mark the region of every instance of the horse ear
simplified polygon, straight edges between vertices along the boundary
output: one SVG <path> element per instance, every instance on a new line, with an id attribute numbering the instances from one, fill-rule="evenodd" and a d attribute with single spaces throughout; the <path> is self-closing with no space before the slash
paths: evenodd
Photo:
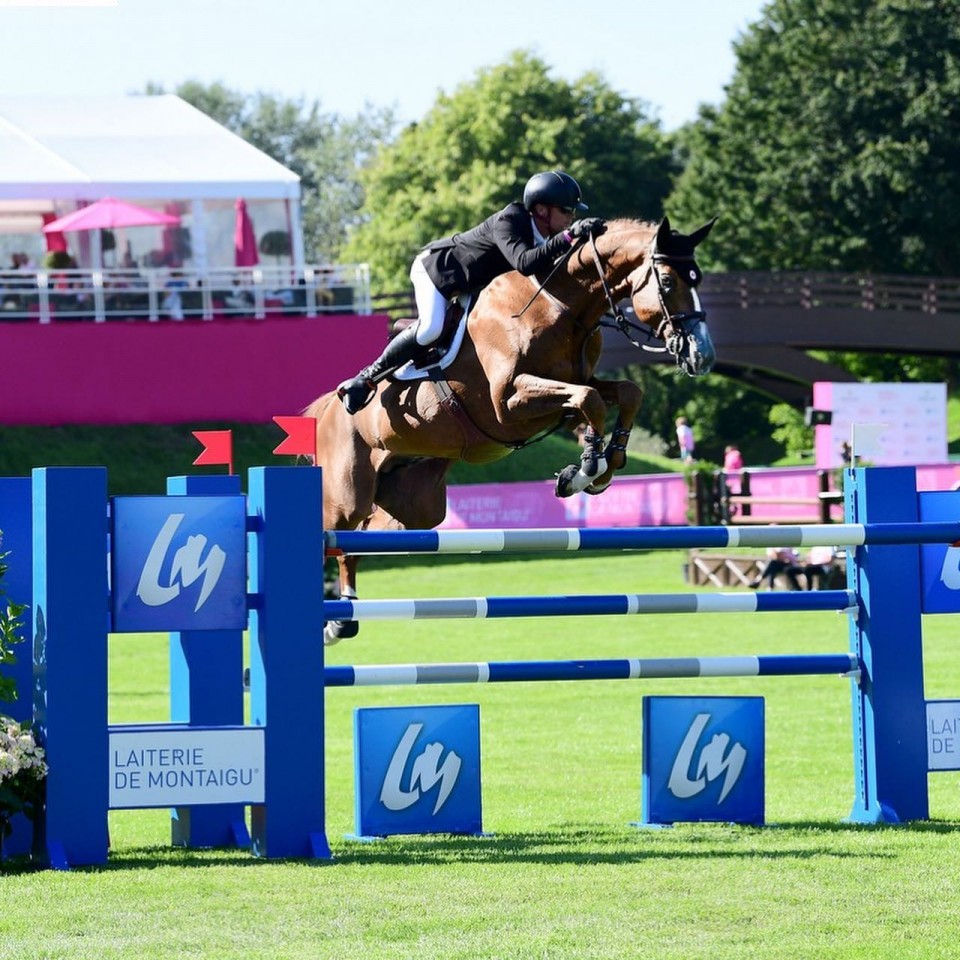
<path id="1" fill-rule="evenodd" d="M 695 247 L 704 240 L 709 233 L 719 217 L 715 216 L 696 231 L 690 235 L 689 239 L 693 247 Z"/>
<path id="2" fill-rule="evenodd" d="M 672 232 L 668 216 L 665 215 L 659 225 L 655 238 L 655 247 L 662 252 L 667 250 L 671 240 Z"/>

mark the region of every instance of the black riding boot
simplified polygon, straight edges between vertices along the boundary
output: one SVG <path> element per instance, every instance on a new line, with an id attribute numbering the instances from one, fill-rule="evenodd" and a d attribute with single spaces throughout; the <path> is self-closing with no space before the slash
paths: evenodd
<path id="1" fill-rule="evenodd" d="M 376 385 L 405 363 L 415 358 L 421 350 L 421 345 L 416 342 L 416 324 L 406 328 L 391 340 L 379 358 L 361 370 L 356 377 L 345 381 L 338 386 L 337 393 L 348 413 L 352 415 L 364 408 L 373 398 Z"/>

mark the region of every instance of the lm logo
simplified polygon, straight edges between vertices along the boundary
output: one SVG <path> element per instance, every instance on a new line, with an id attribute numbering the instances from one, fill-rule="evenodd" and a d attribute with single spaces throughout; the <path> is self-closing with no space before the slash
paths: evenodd
<path id="1" fill-rule="evenodd" d="M 724 781 L 717 803 L 725 799 L 736 784 L 743 770 L 747 755 L 746 749 L 739 743 L 735 743 L 727 750 L 731 738 L 724 733 L 714 735 L 700 751 L 699 760 L 695 762 L 696 749 L 703 731 L 710 719 L 710 713 L 699 713 L 691 725 L 676 756 L 668 782 L 668 789 L 678 800 L 695 796 L 707 788 L 707 784 L 723 777 Z"/>
<path id="2" fill-rule="evenodd" d="M 428 743 L 410 765 L 409 790 L 402 787 L 405 771 L 418 736 L 423 727 L 423 723 L 409 723 L 390 761 L 380 792 L 380 799 L 386 808 L 392 811 L 404 810 L 416 803 L 423 795 L 439 785 L 433 811 L 434 816 L 438 813 L 449 797 L 457 781 L 462 764 L 461 758 L 451 749 L 441 765 L 440 761 L 444 748 L 443 743 Z"/>
<path id="3" fill-rule="evenodd" d="M 188 588 L 202 576 L 203 580 L 194 610 L 198 612 L 210 596 L 220 578 L 226 559 L 226 554 L 222 548 L 213 543 L 204 558 L 203 552 L 207 544 L 207 537 L 201 534 L 188 536 L 184 545 L 173 554 L 168 584 L 161 583 L 161 570 L 177 530 L 185 516 L 182 512 L 169 515 L 152 545 L 140 576 L 137 588 L 137 595 L 147 606 L 156 607 L 172 602 L 179 596 L 182 588 Z"/>
<path id="4" fill-rule="evenodd" d="M 943 562 L 940 575 L 940 580 L 948 590 L 960 590 L 960 547 L 954 546 L 949 546 L 946 551 Z"/>

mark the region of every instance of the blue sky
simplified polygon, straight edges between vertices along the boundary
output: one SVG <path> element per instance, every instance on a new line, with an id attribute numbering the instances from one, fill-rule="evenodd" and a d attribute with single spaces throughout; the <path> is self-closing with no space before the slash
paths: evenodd
<path id="1" fill-rule="evenodd" d="M 471 4 L 453 0 L 119 0 L 112 8 L 37 6 L 51 0 L 0 0 L 0 37 L 4 38 L 0 67 L 0 95 L 120 94 L 141 91 L 149 80 L 163 84 L 168 91 L 184 80 L 220 81 L 244 93 L 264 92 L 319 101 L 323 111 L 351 115 L 370 104 L 396 107 L 401 121 L 417 120 L 430 108 L 440 90 L 451 92 L 482 68 L 502 61 L 514 49 L 530 49 L 550 64 L 555 75 L 569 80 L 595 68 L 620 93 L 647 101 L 668 131 L 695 117 L 698 103 L 719 103 L 734 68 L 733 42 L 746 26 L 760 19 L 765 0 L 578 0 L 480 0 Z"/>

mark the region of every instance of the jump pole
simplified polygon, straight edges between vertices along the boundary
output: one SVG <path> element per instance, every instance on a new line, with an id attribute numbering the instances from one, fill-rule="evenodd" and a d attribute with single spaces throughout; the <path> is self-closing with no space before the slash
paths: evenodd
<path id="1" fill-rule="evenodd" d="M 816 655 L 790 655 L 582 660 L 329 666 L 325 671 L 325 686 L 330 687 L 357 686 L 392 686 L 513 682 L 662 679 L 704 677 L 793 676 L 836 675 L 856 679 L 859 675 L 859 664 L 854 654 L 841 653 Z"/>
<path id="2" fill-rule="evenodd" d="M 752 527 L 718 526 L 678 528 L 672 527 L 600 528 L 525 528 L 497 530 L 361 531 L 326 531 L 326 548 L 348 554 L 390 554 L 446 553 L 450 554 L 566 552 L 570 551 L 805 546 L 853 547 L 898 544 L 951 543 L 960 540 L 960 522 L 883 521 L 875 523 L 864 522 L 823 525 L 772 525 Z M 916 489 L 911 498 L 916 503 Z"/>

